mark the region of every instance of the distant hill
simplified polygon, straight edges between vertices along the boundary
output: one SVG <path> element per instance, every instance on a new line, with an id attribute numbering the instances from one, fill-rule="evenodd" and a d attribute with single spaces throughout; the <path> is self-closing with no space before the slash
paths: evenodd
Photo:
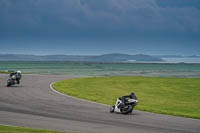
<path id="1" fill-rule="evenodd" d="M 179 55 L 155 55 L 152 57 L 165 58 L 200 58 L 200 55 L 193 55 L 189 56 Z"/>
<path id="2" fill-rule="evenodd" d="M 73 61 L 98 62 L 134 62 L 134 61 L 138 62 L 142 61 L 143 62 L 161 62 L 163 61 L 161 58 L 148 55 L 139 54 L 135 55 L 122 54 L 118 53 L 113 53 L 111 54 L 106 54 L 97 56 L 71 55 L 34 55 L 13 54 L 0 54 L 0 61 Z"/>

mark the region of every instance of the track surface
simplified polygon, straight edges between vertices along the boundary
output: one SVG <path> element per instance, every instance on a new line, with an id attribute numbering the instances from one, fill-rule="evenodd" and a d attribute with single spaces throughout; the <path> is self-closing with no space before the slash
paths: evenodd
<path id="1" fill-rule="evenodd" d="M 4 75 L 0 74 L 0 124 L 10 125 L 21 126 L 45 129 L 49 129 L 72 132 L 87 133 L 200 133 L 200 120 L 170 116 L 150 113 L 139 111 L 133 111 L 133 115 L 124 115 L 113 113 L 114 114 L 109 113 L 109 106 L 87 102 L 72 98 L 68 97 L 58 94 L 51 90 L 49 86 L 51 82 L 65 79 L 70 77 L 65 76 L 43 75 L 24 75 L 22 81 L 22 85 L 17 85 L 13 87 L 7 88 L 5 85 L 8 75 Z"/>

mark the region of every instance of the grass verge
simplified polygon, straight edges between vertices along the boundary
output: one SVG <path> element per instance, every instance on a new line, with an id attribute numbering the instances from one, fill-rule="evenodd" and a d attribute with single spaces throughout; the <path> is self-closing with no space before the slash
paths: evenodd
<path id="1" fill-rule="evenodd" d="M 53 131 L 45 130 L 33 129 L 29 128 L 17 127 L 8 126 L 0 125 L 0 133 L 65 133 L 63 132 Z"/>
<path id="2" fill-rule="evenodd" d="M 12 72 L 4 71 L 0 71 L 0 74 L 10 74 Z"/>
<path id="3" fill-rule="evenodd" d="M 9 74 L 13 72 L 7 71 L 0 71 L 0 74 Z M 32 74 L 29 72 L 22 72 L 22 74 Z"/>
<path id="4" fill-rule="evenodd" d="M 139 104 L 136 107 L 137 110 L 140 110 L 157 113 L 173 115 L 187 117 L 200 119 L 200 78 L 171 78 L 143 77 L 121 76 L 117 76 L 115 77 L 104 77 L 84 78 L 70 79 L 62 81 L 56 82 L 53 86 L 56 90 L 62 93 L 76 97 L 110 105 L 113 105 L 118 97 L 129 94 L 131 91 L 135 92 L 139 100 Z"/>

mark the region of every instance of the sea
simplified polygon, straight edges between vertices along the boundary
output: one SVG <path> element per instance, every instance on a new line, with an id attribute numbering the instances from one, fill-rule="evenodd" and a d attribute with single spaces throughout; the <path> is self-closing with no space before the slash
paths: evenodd
<path id="1" fill-rule="evenodd" d="M 81 77 L 100 76 L 122 76 L 120 75 L 129 76 L 139 76 L 160 77 L 179 77 L 196 78 L 200 78 L 200 63 L 187 63 L 179 62 L 169 63 L 167 62 L 163 63 L 137 63 L 139 62 L 133 63 L 102 63 L 80 62 L 42 62 L 38 61 L 22 62 L 0 61 L 0 71 L 15 71 L 20 70 L 24 73 L 39 74 L 62 75 L 75 76 Z"/>

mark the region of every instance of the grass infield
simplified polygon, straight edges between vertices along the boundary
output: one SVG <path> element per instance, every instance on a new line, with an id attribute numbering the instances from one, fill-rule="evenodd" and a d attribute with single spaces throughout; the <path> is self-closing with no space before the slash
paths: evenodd
<path id="1" fill-rule="evenodd" d="M 5 71 L 0 71 L 0 74 L 9 74 L 13 72 Z M 26 72 L 22 72 L 22 74 L 32 74 L 27 72 Z"/>
<path id="2" fill-rule="evenodd" d="M 56 82 L 53 86 L 56 90 L 62 93 L 76 97 L 110 105 L 113 105 L 118 97 L 129 94 L 131 91 L 135 92 L 138 98 L 139 102 L 135 109 L 145 111 L 163 114 L 167 114 L 172 115 L 187 117 L 200 119 L 200 78 L 171 78 L 149 77 L 143 77 L 121 76 L 114 77 L 104 77 L 82 78 L 70 79 L 62 81 Z"/>
<path id="3" fill-rule="evenodd" d="M 33 129 L 29 128 L 17 127 L 8 126 L 0 125 L 0 133 L 65 133 L 63 132 L 53 131 L 45 130 Z"/>
<path id="4" fill-rule="evenodd" d="M 10 74 L 12 72 L 4 71 L 0 71 L 0 74 Z"/>

